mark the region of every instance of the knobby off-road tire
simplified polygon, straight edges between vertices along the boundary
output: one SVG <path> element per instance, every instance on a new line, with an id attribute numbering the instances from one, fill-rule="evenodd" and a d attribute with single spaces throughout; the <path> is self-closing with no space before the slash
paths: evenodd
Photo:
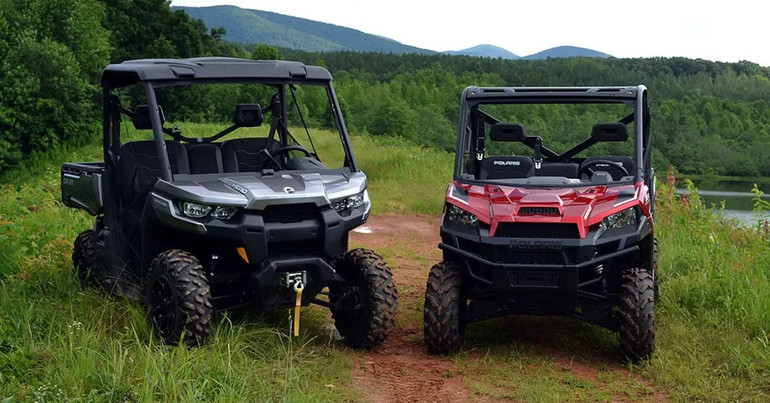
<path id="1" fill-rule="evenodd" d="M 462 273 L 461 268 L 456 262 L 442 261 L 432 267 L 429 274 L 425 296 L 424 311 L 424 341 L 429 352 L 435 354 L 447 354 L 457 352 L 464 343 L 465 329 L 464 313 L 467 306 L 467 298 L 462 287 Z"/>
<path id="2" fill-rule="evenodd" d="M 659 282 L 658 259 L 658 242 L 656 238 L 653 238 L 653 252 L 652 269 L 652 273 L 654 285 L 654 297 L 656 304 L 659 300 Z"/>
<path id="3" fill-rule="evenodd" d="M 80 233 L 74 241 L 74 247 L 72 256 L 73 270 L 76 277 L 81 288 L 91 287 L 96 288 L 102 286 L 104 266 L 104 249 L 97 244 L 97 236 L 93 230 L 87 230 Z"/>
<path id="4" fill-rule="evenodd" d="M 213 310 L 211 299 L 209 282 L 200 263 L 196 257 L 186 251 L 173 249 L 161 253 L 155 257 L 151 264 L 150 273 L 145 287 L 147 317 L 154 330 L 163 341 L 169 344 L 183 343 L 189 346 L 195 346 L 203 344 L 209 336 Z"/>
<path id="5" fill-rule="evenodd" d="M 654 281 L 651 275 L 646 269 L 632 268 L 623 272 L 621 281 L 619 314 L 620 328 L 619 336 L 621 353 L 631 362 L 636 362 L 649 358 L 653 353 L 655 346 Z"/>
<path id="6" fill-rule="evenodd" d="M 358 348 L 371 348 L 382 343 L 395 327 L 398 299 L 397 291 L 390 269 L 381 256 L 371 250 L 361 249 L 354 249 L 342 255 L 336 262 L 336 270 L 343 277 L 349 281 L 351 285 L 335 284 L 330 285 L 330 302 L 334 306 L 331 310 L 337 329 L 347 345 Z M 346 300 L 355 301 L 352 308 Z M 343 306 L 336 306 L 339 302 Z"/>

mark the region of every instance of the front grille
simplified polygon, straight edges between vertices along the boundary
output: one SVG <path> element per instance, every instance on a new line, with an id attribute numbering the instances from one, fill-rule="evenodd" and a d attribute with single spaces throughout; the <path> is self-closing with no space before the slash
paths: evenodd
<path id="1" fill-rule="evenodd" d="M 502 248 L 498 247 L 496 253 L 496 261 L 501 263 L 514 264 L 539 265 L 562 265 L 566 263 L 565 258 L 562 252 L 547 252 L 543 251 L 533 252 L 521 252 L 521 251 L 509 248 Z"/>
<path id="2" fill-rule="evenodd" d="M 557 217 L 561 215 L 559 209 L 554 207 L 520 207 L 518 214 L 524 216 L 542 216 Z"/>
<path id="3" fill-rule="evenodd" d="M 306 241 L 282 242 L 268 243 L 268 254 L 271 259 L 274 259 L 287 257 L 310 256 L 318 256 L 323 254 L 322 245 L 317 242 L 312 240 Z"/>
<path id="4" fill-rule="evenodd" d="M 538 272 L 516 271 L 509 271 L 508 273 L 511 286 L 536 287 L 546 287 L 551 288 L 558 287 L 560 277 L 558 273 L 550 272 Z"/>
<path id="5" fill-rule="evenodd" d="M 556 223 L 500 223 L 495 233 L 495 237 L 532 238 L 568 238 L 573 239 L 580 238 L 579 232 L 576 224 Z"/>
<path id="6" fill-rule="evenodd" d="M 263 212 L 262 215 L 265 222 L 272 223 L 292 223 L 317 218 L 318 214 L 318 208 L 315 204 L 309 203 L 305 203 L 303 204 L 277 205 L 268 206 Z"/>

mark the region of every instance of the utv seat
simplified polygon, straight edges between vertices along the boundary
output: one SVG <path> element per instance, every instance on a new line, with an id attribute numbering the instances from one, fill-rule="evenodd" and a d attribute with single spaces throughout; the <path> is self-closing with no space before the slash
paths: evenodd
<path id="1" fill-rule="evenodd" d="M 261 172 L 264 162 L 268 159 L 261 151 L 266 148 L 271 154 L 280 148 L 280 143 L 274 140 L 266 138 L 244 138 L 242 139 L 236 139 L 223 142 L 221 148 L 224 172 Z"/>
<path id="2" fill-rule="evenodd" d="M 489 179 L 501 179 L 524 178 L 534 176 L 534 161 L 529 157 L 507 156 L 492 156 L 482 160 L 479 165 L 478 179 L 482 180 Z"/>
<path id="3" fill-rule="evenodd" d="M 130 142 L 122 145 L 118 154 L 117 169 L 119 177 L 120 189 L 123 199 L 129 206 L 140 199 L 143 194 L 149 191 L 156 178 L 160 177 L 161 170 L 156 145 L 154 140 Z M 166 147 L 172 174 L 189 174 L 189 164 L 187 152 L 184 146 L 180 143 L 172 141 L 166 141 Z"/>
<path id="4" fill-rule="evenodd" d="M 539 169 L 535 169 L 535 176 L 551 176 L 571 178 L 578 178 L 578 169 L 579 167 L 577 163 L 559 162 L 550 162 L 544 161 Z"/>
<path id="5" fill-rule="evenodd" d="M 635 168 L 635 164 L 632 157 L 624 156 L 597 156 L 595 157 L 588 157 L 581 163 L 580 168 L 582 170 L 586 166 L 593 161 L 601 160 L 605 160 L 619 163 L 628 171 L 628 175 L 632 175 Z M 625 174 L 616 167 L 607 165 L 605 166 L 598 166 L 593 170 L 598 171 L 604 171 L 610 174 L 613 180 L 620 180 Z"/>
<path id="6" fill-rule="evenodd" d="M 204 144 L 187 144 L 187 150 L 191 174 L 224 173 L 222 153 L 218 144 L 214 143 L 206 143 Z"/>

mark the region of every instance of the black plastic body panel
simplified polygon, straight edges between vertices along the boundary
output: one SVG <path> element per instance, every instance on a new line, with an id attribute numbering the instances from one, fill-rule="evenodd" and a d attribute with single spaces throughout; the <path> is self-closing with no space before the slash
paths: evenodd
<path id="1" fill-rule="evenodd" d="M 206 269 L 213 283 L 221 279 L 229 279 L 226 286 L 218 288 L 216 284 L 211 285 L 214 297 L 230 296 L 235 298 L 215 300 L 215 309 L 226 310 L 238 305 L 261 311 L 292 307 L 295 303 L 293 290 L 279 284 L 279 273 L 291 273 L 304 272 L 307 280 L 303 293 L 303 305 L 309 304 L 335 277 L 333 263 L 342 249 L 347 249 L 347 233 L 365 222 L 363 211 L 355 211 L 345 218 L 329 207 L 320 208 L 314 218 L 291 223 L 265 222 L 261 211 L 247 210 L 230 220 L 205 219 L 206 232 L 185 231 L 168 226 L 148 204 L 142 219 L 142 262 L 132 265 L 135 272 L 141 277 L 145 275 L 140 268 L 148 267 L 152 258 L 162 251 L 174 248 L 187 250 L 196 255 Z M 236 254 L 236 248 L 244 248 L 248 262 Z M 215 263 L 212 256 L 217 256 Z"/>
<path id="2" fill-rule="evenodd" d="M 81 209 L 86 211 L 90 214 L 95 216 L 101 213 L 103 209 L 102 175 L 104 174 L 104 162 L 83 162 L 81 163 L 64 163 L 61 169 L 61 179 L 62 201 L 66 206 Z"/>

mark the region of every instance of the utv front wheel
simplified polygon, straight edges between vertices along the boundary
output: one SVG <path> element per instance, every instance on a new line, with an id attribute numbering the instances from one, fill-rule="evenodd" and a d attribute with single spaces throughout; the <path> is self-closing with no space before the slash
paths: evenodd
<path id="1" fill-rule="evenodd" d="M 181 250 L 169 250 L 159 254 L 152 262 L 145 290 L 148 320 L 155 331 L 163 341 L 169 344 L 183 343 L 190 346 L 202 345 L 209 336 L 213 309 L 211 304 L 210 287 L 201 265 L 196 257 L 189 253 Z"/>
<path id="2" fill-rule="evenodd" d="M 462 285 L 462 272 L 460 266 L 454 262 L 442 261 L 432 267 L 428 279 L 424 307 L 424 341 L 429 352 L 435 354 L 445 354 L 457 352 L 464 343 L 465 325 L 464 317 L 467 300 Z"/>
<path id="3" fill-rule="evenodd" d="M 82 288 L 91 287 L 100 287 L 103 274 L 104 255 L 103 250 L 97 243 L 97 236 L 93 230 L 87 230 L 80 233 L 74 242 L 74 246 L 72 258 L 74 273 L 79 283 Z"/>
<path id="4" fill-rule="evenodd" d="M 370 250 L 354 249 L 342 255 L 336 262 L 336 270 L 348 282 L 330 285 L 330 296 L 331 310 L 337 330 L 349 346 L 360 348 L 371 348 L 383 342 L 394 329 L 398 302 L 397 290 L 390 269 L 381 256 Z"/>
<path id="5" fill-rule="evenodd" d="M 655 299 L 653 278 L 647 270 L 639 268 L 632 268 L 623 272 L 620 293 L 619 319 L 620 323 L 620 348 L 623 355 L 631 362 L 636 362 L 650 357 L 654 351 L 655 343 L 655 318 L 654 311 Z"/>

